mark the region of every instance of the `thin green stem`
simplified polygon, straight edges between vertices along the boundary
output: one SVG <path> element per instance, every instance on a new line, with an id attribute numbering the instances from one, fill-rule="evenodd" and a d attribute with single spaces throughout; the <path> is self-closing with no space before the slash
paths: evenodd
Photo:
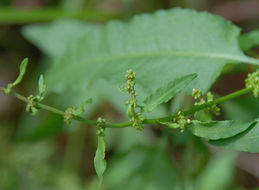
<path id="1" fill-rule="evenodd" d="M 31 23 L 46 22 L 58 19 L 66 19 L 70 18 L 86 20 L 91 21 L 107 21 L 113 19 L 117 19 L 122 17 L 121 14 L 117 13 L 108 13 L 102 12 L 95 10 L 72 11 L 68 11 L 59 9 L 44 8 L 38 9 L 40 8 L 34 9 L 21 9 L 4 7 L 0 7 L 0 24 L 24 24 Z"/>
<path id="2" fill-rule="evenodd" d="M 199 106 L 195 106 L 192 108 L 183 112 L 184 116 L 190 115 L 196 112 L 201 110 L 212 106 L 212 105 L 221 103 L 241 96 L 246 94 L 252 91 L 252 89 L 248 88 L 244 88 L 240 90 L 224 96 L 215 100 L 214 102 L 207 103 Z M 40 108 L 56 114 L 60 115 L 64 117 L 65 116 L 65 112 L 61 110 L 44 104 L 38 103 L 35 105 Z M 143 121 L 143 124 L 158 124 L 162 122 L 171 121 L 173 121 L 172 120 L 174 116 L 172 115 L 170 116 L 152 119 L 147 119 Z M 109 128 L 121 128 L 128 127 L 132 125 L 132 122 L 125 122 L 123 123 L 113 123 L 115 124 L 110 123 L 106 123 L 105 122 L 104 127 Z M 91 125 L 97 126 L 98 122 L 93 120 L 86 119 L 82 117 L 76 115 L 74 119 Z M 10 94 L 14 96 L 18 99 L 26 103 L 27 103 L 31 102 L 24 96 L 11 90 Z M 0 91 L 4 92 L 5 88 L 0 87 Z"/>
<path id="3" fill-rule="evenodd" d="M 210 107 L 214 104 L 218 104 L 223 102 L 229 100 L 233 99 L 248 93 L 253 91 L 249 88 L 244 88 L 240 90 L 229 94 L 217 99 L 213 102 L 212 102 L 197 106 L 195 106 L 192 108 L 183 112 L 183 115 L 187 116 L 192 114 L 203 109 Z M 150 119 L 143 121 L 147 124 L 156 124 L 160 122 L 172 121 L 173 117 L 173 115 L 170 116 L 164 117 L 163 117 L 155 119 Z"/>

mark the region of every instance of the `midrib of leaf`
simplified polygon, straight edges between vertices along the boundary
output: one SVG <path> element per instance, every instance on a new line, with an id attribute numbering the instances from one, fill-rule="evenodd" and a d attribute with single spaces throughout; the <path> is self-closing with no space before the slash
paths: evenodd
<path id="1" fill-rule="evenodd" d="M 107 61 L 111 61 L 116 60 L 133 58 L 144 57 L 150 57 L 169 56 L 178 57 L 199 58 L 220 59 L 225 60 L 242 62 L 254 64 L 259 65 L 259 60 L 243 55 L 242 56 L 238 55 L 223 54 L 215 53 L 207 53 L 209 52 L 204 53 L 187 51 L 181 51 L 177 50 L 173 52 L 167 51 L 162 52 L 162 51 L 157 52 L 143 53 L 126 54 L 122 55 L 112 56 L 108 56 L 101 58 L 94 58 L 90 60 L 87 61 L 87 63 L 95 63 Z M 80 64 L 84 64 L 86 63 L 82 63 Z"/>

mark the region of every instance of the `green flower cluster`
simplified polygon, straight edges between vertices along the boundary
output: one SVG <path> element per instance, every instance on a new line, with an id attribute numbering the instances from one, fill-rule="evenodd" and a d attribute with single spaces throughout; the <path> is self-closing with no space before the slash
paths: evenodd
<path id="1" fill-rule="evenodd" d="M 105 129 L 104 125 L 106 122 L 106 120 L 100 117 L 97 119 L 97 124 L 98 122 L 97 127 L 97 135 L 100 136 L 105 136 Z"/>
<path id="2" fill-rule="evenodd" d="M 71 123 L 71 119 L 72 120 L 77 116 L 75 114 L 77 110 L 77 107 L 75 106 L 70 106 L 72 107 L 68 107 L 65 111 L 64 120 L 66 124 L 70 124 Z"/>
<path id="3" fill-rule="evenodd" d="M 258 97 L 259 93 L 259 69 L 258 69 L 253 73 L 249 73 L 248 76 L 245 81 L 246 85 L 247 88 L 251 88 L 253 91 L 253 95 L 256 97 Z"/>
<path id="4" fill-rule="evenodd" d="M 214 100 L 214 97 L 212 93 L 211 92 L 207 92 L 206 98 L 207 96 L 207 102 L 203 96 L 202 92 L 200 90 L 194 89 L 193 88 L 192 95 L 196 101 L 194 104 L 195 106 L 199 106 L 207 103 L 212 103 L 212 106 L 208 107 L 207 110 L 210 111 L 216 115 L 220 115 L 220 108 L 215 104 L 213 104 Z"/>
<path id="5" fill-rule="evenodd" d="M 26 106 L 26 111 L 32 113 L 32 115 L 36 115 L 38 113 L 39 107 L 37 107 L 37 103 L 39 103 L 41 101 L 38 96 L 31 95 L 27 97 L 28 101 L 29 101 L 27 105 Z"/>
<path id="6" fill-rule="evenodd" d="M 174 113 L 172 124 L 175 127 L 170 127 L 173 128 L 180 128 L 180 132 L 184 132 L 185 127 L 192 122 L 191 121 L 190 119 L 186 119 L 186 118 L 181 111 L 178 111 L 175 115 Z"/>
<path id="7" fill-rule="evenodd" d="M 29 102 L 26 107 L 26 111 L 32 113 L 32 115 L 36 115 L 38 113 L 39 107 L 38 108 L 37 103 L 39 103 L 45 98 L 46 92 L 46 84 L 45 86 L 43 75 L 41 75 L 38 82 L 39 91 L 37 95 L 35 96 L 36 95 L 31 95 L 27 97 L 27 98 Z"/>
<path id="8" fill-rule="evenodd" d="M 132 126 L 138 130 L 142 130 L 143 128 L 142 124 L 143 120 L 145 120 L 144 116 L 142 114 L 142 110 L 141 106 L 138 105 L 137 100 L 137 94 L 135 88 L 135 80 L 136 74 L 132 69 L 128 69 L 126 74 L 125 77 L 127 81 L 127 85 L 124 86 L 119 90 L 123 91 L 127 91 L 130 97 L 126 104 L 128 106 L 127 113 L 128 117 L 129 117 L 132 123 Z M 136 108 L 138 108 L 141 110 L 138 112 L 136 112 Z"/>

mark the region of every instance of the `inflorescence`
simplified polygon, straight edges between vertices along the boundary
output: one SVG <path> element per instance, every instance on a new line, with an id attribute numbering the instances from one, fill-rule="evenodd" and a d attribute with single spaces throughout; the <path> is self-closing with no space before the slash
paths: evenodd
<path id="1" fill-rule="evenodd" d="M 173 124 L 174 126 L 175 124 L 175 128 L 180 128 L 180 132 L 184 132 L 186 126 L 191 123 L 191 120 L 190 119 L 186 119 L 186 118 L 181 111 L 178 111 L 178 112 L 174 114 L 173 121 L 172 120 Z"/>
<path id="2" fill-rule="evenodd" d="M 100 117 L 97 119 L 97 124 L 98 122 L 97 127 L 97 135 L 100 136 L 105 136 L 105 128 L 104 124 L 106 123 L 106 120 Z"/>
<path id="3" fill-rule="evenodd" d="M 258 68 L 255 72 L 251 73 L 248 74 L 248 76 L 245 81 L 246 85 L 247 88 L 251 88 L 253 91 L 253 95 L 256 97 L 258 97 L 259 93 L 259 70 Z"/>
<path id="4" fill-rule="evenodd" d="M 126 103 L 126 104 L 128 107 L 127 114 L 130 119 L 132 123 L 132 126 L 138 130 L 142 130 L 143 128 L 142 123 L 144 120 L 145 119 L 143 115 L 142 116 L 142 111 L 141 106 L 138 105 L 137 100 L 137 94 L 135 90 L 135 81 L 136 73 L 131 70 L 133 69 L 129 69 L 126 74 L 125 77 L 127 81 L 127 85 L 124 86 L 119 90 L 123 91 L 127 91 L 130 97 L 130 98 Z M 136 108 L 138 108 L 141 110 L 138 112 L 136 112 Z"/>
<path id="5" fill-rule="evenodd" d="M 211 92 L 207 92 L 206 98 L 207 96 L 207 102 L 205 99 L 201 91 L 196 89 L 193 89 L 192 94 L 192 95 L 196 101 L 194 104 L 195 106 L 199 106 L 207 103 L 212 103 L 212 106 L 208 107 L 207 110 L 208 111 L 210 111 L 216 115 L 220 115 L 220 108 L 215 104 L 213 104 L 214 100 L 214 97 L 212 93 Z"/>

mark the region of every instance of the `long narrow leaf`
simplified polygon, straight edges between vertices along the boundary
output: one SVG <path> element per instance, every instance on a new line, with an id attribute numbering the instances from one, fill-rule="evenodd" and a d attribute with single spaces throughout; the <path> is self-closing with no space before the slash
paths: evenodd
<path id="1" fill-rule="evenodd" d="M 191 81 L 197 77 L 197 74 L 191 74 L 171 81 L 165 85 L 161 87 L 156 90 L 149 96 L 144 100 L 145 105 L 144 107 L 144 111 L 149 112 L 151 111 L 159 105 L 159 104 L 164 103 L 168 101 L 172 98 L 178 93 L 186 87 Z"/>

